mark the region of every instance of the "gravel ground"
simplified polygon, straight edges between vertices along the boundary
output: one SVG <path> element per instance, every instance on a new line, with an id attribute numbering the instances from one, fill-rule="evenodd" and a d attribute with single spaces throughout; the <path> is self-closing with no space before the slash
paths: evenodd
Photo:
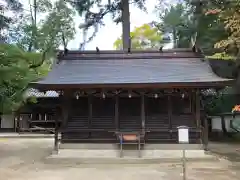
<path id="1" fill-rule="evenodd" d="M 79 164 L 71 163 L 67 164 L 53 163 L 46 163 L 45 158 L 51 154 L 53 145 L 53 139 L 4 139 L 0 139 L 0 180 L 69 180 L 67 179 L 76 180 L 81 180 L 85 179 L 94 180 L 94 179 L 101 180 L 150 180 L 181 180 L 182 169 L 181 164 L 162 163 L 160 164 L 115 164 Z M 187 165 L 187 180 L 211 180 L 215 178 L 219 180 L 238 180 L 240 176 L 240 169 L 238 165 L 222 159 L 220 162 L 189 162 Z"/>

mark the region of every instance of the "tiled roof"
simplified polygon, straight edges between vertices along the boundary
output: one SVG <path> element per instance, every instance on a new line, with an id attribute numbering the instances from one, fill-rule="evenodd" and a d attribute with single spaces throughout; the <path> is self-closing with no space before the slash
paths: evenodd
<path id="1" fill-rule="evenodd" d="M 56 91 L 52 91 L 40 92 L 39 90 L 32 88 L 31 88 L 27 90 L 26 95 L 28 97 L 35 97 L 39 98 L 52 97 L 59 97 L 59 95 Z"/>
<path id="2" fill-rule="evenodd" d="M 191 51 L 177 49 L 161 53 L 157 51 L 151 51 L 133 52 L 128 54 L 117 51 L 105 51 L 98 53 L 91 51 L 87 51 L 83 52 L 75 51 L 70 52 L 67 56 L 63 57 L 59 63 L 53 69 L 46 78 L 38 82 L 37 84 L 46 85 L 72 85 L 77 84 L 86 85 L 99 84 L 97 85 L 106 84 L 120 84 L 169 83 L 189 83 L 220 82 L 229 81 L 229 79 L 224 79 L 219 77 L 213 73 L 207 61 L 202 61 L 200 57 L 195 54 Z"/>

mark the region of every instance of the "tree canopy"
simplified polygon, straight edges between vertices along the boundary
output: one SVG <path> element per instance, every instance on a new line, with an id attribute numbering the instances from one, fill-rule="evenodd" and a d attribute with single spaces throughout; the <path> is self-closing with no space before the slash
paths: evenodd
<path id="1" fill-rule="evenodd" d="M 16 110 L 24 101 L 24 94 L 27 88 L 29 83 L 47 74 L 49 66 L 45 63 L 38 67 L 32 68 L 35 63 L 34 61 L 41 61 L 42 55 L 39 53 L 30 52 L 26 52 L 14 45 L 5 44 L 1 44 L 0 49 L 0 57 L 1 61 L 0 68 L 0 102 L 1 106 L 0 108 L 0 112 L 10 112 Z"/>
<path id="2" fill-rule="evenodd" d="M 45 76 L 50 69 L 52 64 L 55 59 L 55 50 L 61 46 L 67 49 L 68 42 L 74 38 L 75 34 L 75 25 L 73 19 L 75 12 L 65 0 L 58 0 L 53 3 L 49 0 L 31 0 L 29 3 L 29 10 L 25 12 L 14 21 L 8 21 L 7 29 L 8 33 L 5 39 L 5 43 L 0 43 L 0 75 L 1 73 L 0 82 L 0 113 L 5 113 L 14 111 L 18 109 L 22 103 L 24 103 L 26 99 L 24 95 L 28 87 L 30 82 L 35 81 Z M 46 17 L 41 17 L 42 13 L 45 13 Z M 14 2 L 13 0 L 8 2 Z"/>
<path id="3" fill-rule="evenodd" d="M 132 49 L 159 49 L 159 48 L 163 43 L 163 36 L 161 32 L 155 27 L 153 27 L 149 24 L 143 24 L 142 26 L 138 27 L 137 27 L 130 33 L 131 37 L 132 45 Z M 114 48 L 117 49 L 122 49 L 122 37 L 119 37 L 114 43 Z"/>

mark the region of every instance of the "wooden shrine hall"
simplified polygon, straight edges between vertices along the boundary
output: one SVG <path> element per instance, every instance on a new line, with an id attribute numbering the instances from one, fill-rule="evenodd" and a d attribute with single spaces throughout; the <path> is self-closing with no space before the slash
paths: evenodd
<path id="1" fill-rule="evenodd" d="M 66 54 L 62 53 L 58 58 L 58 61 L 46 78 L 32 84 L 34 87 L 43 91 L 52 90 L 58 91 L 60 94 L 59 102 L 56 106 L 58 114 L 57 122 L 61 121 L 61 127 L 56 126 L 55 133 L 56 137 L 55 142 L 58 143 L 57 133 L 61 131 L 61 143 L 116 143 L 120 140 L 136 140 L 131 134 L 135 134 L 139 141 L 146 143 L 178 143 L 177 127 L 184 125 L 189 126 L 190 138 L 190 143 L 207 144 L 208 138 L 208 126 L 201 109 L 201 91 L 205 89 L 216 87 L 220 88 L 232 84 L 233 80 L 221 78 L 214 74 L 207 61 L 199 54 L 190 49 L 172 49 L 161 52 L 157 51 L 133 51 L 129 53 L 121 51 L 70 51 Z M 127 134 L 125 139 L 120 138 Z"/>

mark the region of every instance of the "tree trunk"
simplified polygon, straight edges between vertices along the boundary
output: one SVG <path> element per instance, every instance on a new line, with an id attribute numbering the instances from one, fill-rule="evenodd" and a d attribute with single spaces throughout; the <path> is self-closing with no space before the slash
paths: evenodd
<path id="1" fill-rule="evenodd" d="M 173 48 L 177 48 L 177 35 L 176 30 L 177 29 L 173 28 Z"/>
<path id="2" fill-rule="evenodd" d="M 37 23 L 37 0 L 34 0 L 34 24 L 36 27 Z"/>
<path id="3" fill-rule="evenodd" d="M 122 0 L 122 31 L 123 49 L 124 51 L 128 51 L 128 48 L 131 48 L 131 44 L 130 31 L 130 18 L 129 1 L 127 0 Z"/>
<path id="4" fill-rule="evenodd" d="M 194 41 L 195 39 L 193 46 L 196 45 L 194 46 L 198 47 L 199 35 L 200 31 L 199 33 L 200 21 L 200 17 L 202 13 L 203 8 L 202 5 L 203 5 L 201 0 L 197 0 L 199 1 L 196 1 L 196 6 L 194 14 L 194 22 L 196 30 L 195 34 L 194 35 Z"/>

